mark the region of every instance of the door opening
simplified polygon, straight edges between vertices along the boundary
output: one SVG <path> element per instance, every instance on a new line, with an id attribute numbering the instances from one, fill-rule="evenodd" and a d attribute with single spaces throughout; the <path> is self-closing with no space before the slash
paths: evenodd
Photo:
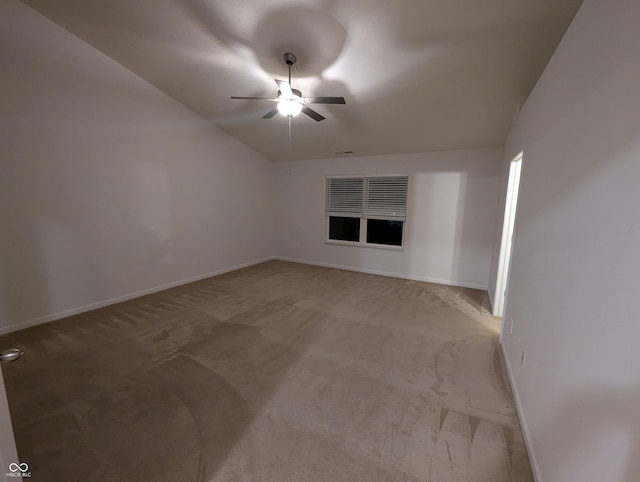
<path id="1" fill-rule="evenodd" d="M 510 163 L 503 227 L 498 266 L 494 305 L 493 306 L 493 316 L 503 316 L 508 288 L 509 271 L 510 267 L 517 207 L 519 189 L 523 155 L 521 151 Z"/>

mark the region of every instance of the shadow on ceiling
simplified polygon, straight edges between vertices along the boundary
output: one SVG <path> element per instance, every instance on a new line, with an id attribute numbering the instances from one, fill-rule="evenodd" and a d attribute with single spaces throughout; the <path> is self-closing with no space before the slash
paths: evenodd
<path id="1" fill-rule="evenodd" d="M 330 105 L 322 106 L 323 113 L 329 112 L 336 117 L 343 127 L 354 128 L 364 123 L 364 118 L 353 95 L 347 84 L 341 80 L 324 78 L 324 72 L 338 60 L 348 40 L 348 31 L 331 13 L 335 2 L 325 1 L 320 9 L 303 6 L 294 6 L 267 11 L 257 23 L 251 35 L 244 34 L 235 29 L 229 17 L 217 4 L 203 0 L 175 1 L 176 6 L 182 9 L 189 19 L 209 34 L 216 42 L 232 52 L 248 49 L 253 52 L 258 67 L 271 77 L 286 79 L 289 72 L 283 58 L 284 52 L 293 52 L 297 57 L 297 62 L 292 67 L 292 83 L 295 88 L 296 78 L 314 78 L 320 81 L 312 93 L 303 91 L 303 95 L 326 96 L 344 96 L 349 108 Z M 217 122 L 236 124 L 248 120 L 247 115 L 253 119 L 256 108 L 250 104 L 238 105 L 234 119 L 213 119 Z M 233 95 L 245 95 L 252 96 L 271 95 L 267 92 L 234 92 Z M 274 82 L 272 91 L 275 97 L 277 90 Z M 271 108 L 266 105 L 264 112 Z"/>

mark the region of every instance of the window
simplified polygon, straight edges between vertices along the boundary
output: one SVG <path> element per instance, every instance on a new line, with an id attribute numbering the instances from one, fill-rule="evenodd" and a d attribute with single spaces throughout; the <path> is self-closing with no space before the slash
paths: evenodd
<path id="1" fill-rule="evenodd" d="M 329 219 L 329 238 L 335 240 L 358 242 L 359 240 L 360 224 L 360 218 L 331 216 Z"/>
<path id="2" fill-rule="evenodd" d="M 403 221 L 393 220 L 389 220 L 367 219 L 367 234 L 366 243 L 401 246 L 402 242 Z"/>
<path id="3" fill-rule="evenodd" d="M 379 177 L 343 177 L 327 178 L 326 217 L 327 240 L 341 243 L 401 247 L 403 243 L 403 236 L 406 213 L 408 176 L 381 176 Z"/>

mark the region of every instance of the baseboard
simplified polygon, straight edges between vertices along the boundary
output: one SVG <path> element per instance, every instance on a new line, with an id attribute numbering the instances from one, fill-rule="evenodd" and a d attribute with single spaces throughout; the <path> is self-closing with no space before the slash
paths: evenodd
<path id="1" fill-rule="evenodd" d="M 151 288 L 120 296 L 94 303 L 25 321 L 10 325 L 0 327 L 0 335 L 17 331 L 41 324 L 93 310 L 118 303 L 161 291 L 193 282 L 251 266 L 275 259 L 275 257 L 269 257 L 241 264 L 240 264 L 181 280 L 164 284 Z"/>
<path id="2" fill-rule="evenodd" d="M 17 331 L 48 322 L 82 313 L 157 292 L 193 282 L 275 259 L 311 265 L 357 272 L 432 283 L 450 286 L 463 287 L 483 290 L 487 290 L 487 286 L 467 283 L 460 283 L 449 280 L 427 277 L 408 275 L 397 273 L 311 261 L 278 256 L 274 256 L 240 264 L 177 281 L 113 298 L 28 320 L 6 326 L 0 327 L 0 335 Z"/>
<path id="3" fill-rule="evenodd" d="M 505 347 L 504 343 L 500 343 L 502 357 L 505 365 L 510 386 L 514 399 L 516 407 L 516 411 L 523 435 L 534 478 L 535 482 L 543 482 L 538 462 L 533 446 L 529 429 L 522 409 L 522 405 L 515 385 L 509 359 L 505 351 Z"/>
<path id="4" fill-rule="evenodd" d="M 399 273 L 380 271 L 363 268 L 339 265 L 292 258 L 277 256 L 274 259 L 316 266 L 338 269 L 362 273 L 405 279 L 409 280 L 426 282 L 450 286 L 461 287 L 483 290 L 487 291 L 487 286 L 475 284 L 457 282 L 450 280 L 410 275 Z"/>

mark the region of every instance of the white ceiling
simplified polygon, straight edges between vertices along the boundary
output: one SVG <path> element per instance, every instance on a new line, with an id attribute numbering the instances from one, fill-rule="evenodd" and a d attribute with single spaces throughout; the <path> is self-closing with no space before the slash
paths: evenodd
<path id="1" fill-rule="evenodd" d="M 23 0 L 23 1 L 257 151 L 274 161 L 335 157 L 339 151 L 352 150 L 354 156 L 502 146 L 517 102 L 527 97 L 583 0 L 566 0 L 288 0 Z M 266 101 L 230 100 L 230 96 L 276 96 L 277 88 L 273 78 L 286 79 L 287 69 L 281 55 L 288 50 L 299 56 L 293 71 L 292 87 L 302 90 L 303 96 L 345 96 L 347 105 L 313 105 L 327 119 L 319 123 L 303 115 L 293 118 L 291 152 L 288 147 L 288 119 L 279 115 L 267 121 L 259 118 L 274 106 Z"/>

